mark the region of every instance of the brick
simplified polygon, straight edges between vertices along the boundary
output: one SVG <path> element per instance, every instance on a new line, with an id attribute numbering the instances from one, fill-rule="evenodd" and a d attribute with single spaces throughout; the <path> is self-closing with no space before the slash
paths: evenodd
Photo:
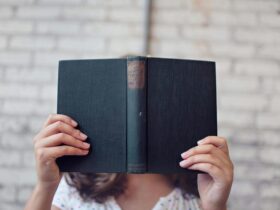
<path id="1" fill-rule="evenodd" d="M 18 202 L 23 204 L 26 203 L 26 202 L 29 198 L 31 195 L 33 191 L 33 188 L 29 186 L 25 186 L 21 188 L 19 188 L 17 195 L 17 200 Z"/>
<path id="2" fill-rule="evenodd" d="M 271 198 L 270 199 L 266 198 L 267 199 L 262 199 L 262 203 L 261 201 L 259 206 L 260 210 L 268 210 L 266 209 L 274 210 L 278 210 L 280 205 L 280 203 L 279 199 Z"/>
<path id="3" fill-rule="evenodd" d="M 48 68 L 53 68 L 58 69 L 58 64 L 59 60 L 70 59 L 77 59 L 81 56 L 78 56 L 77 52 L 72 51 L 71 53 L 69 52 L 60 52 L 56 51 L 58 52 L 39 52 L 35 54 L 33 62 L 37 67 L 37 68 L 41 67 Z"/>
<path id="4" fill-rule="evenodd" d="M 78 22 L 74 21 L 38 21 L 35 28 L 35 31 L 40 34 L 50 34 L 61 35 L 78 34 L 80 31 L 80 25 Z"/>
<path id="5" fill-rule="evenodd" d="M 255 13 L 243 12 L 237 12 L 219 11 L 214 11 L 210 13 L 209 18 L 209 22 L 214 25 L 218 25 L 227 26 L 227 27 L 231 25 L 240 27 L 245 26 L 256 26 L 257 24 L 257 16 Z M 212 24 L 211 27 L 213 27 Z"/>
<path id="6" fill-rule="evenodd" d="M 4 81 L 9 82 L 28 82 L 29 84 L 32 83 L 41 83 L 39 84 L 51 82 L 53 77 L 54 72 L 56 75 L 57 73 L 57 71 L 52 70 L 48 68 L 40 67 L 36 68 L 38 69 L 32 68 L 17 68 L 11 67 L 6 69 L 5 74 L 2 78 L 4 78 Z M 57 81 L 55 80 L 53 80 L 53 81 Z"/>
<path id="7" fill-rule="evenodd" d="M 267 129 L 279 129 L 280 121 L 280 114 L 266 113 L 262 113 L 258 115 L 256 120 L 258 128 Z"/>
<path id="8" fill-rule="evenodd" d="M 270 104 L 270 108 L 268 109 L 272 110 L 270 111 L 276 113 L 280 113 L 280 95 L 275 95 L 271 100 Z"/>
<path id="9" fill-rule="evenodd" d="M 258 153 L 257 148 L 251 146 L 239 145 L 234 145 L 234 147 L 231 147 L 230 151 L 230 155 L 232 159 L 234 162 L 238 162 L 253 161 L 257 159 L 258 155 Z"/>
<path id="10" fill-rule="evenodd" d="M 264 145 L 269 146 L 267 145 L 276 146 L 280 146 L 279 132 L 277 131 L 265 130 L 263 131 L 259 134 L 260 138 L 260 145 Z"/>
<path id="11" fill-rule="evenodd" d="M 233 182 L 232 188 L 231 195 L 236 196 L 234 195 L 241 196 L 251 196 L 255 195 L 257 191 L 256 190 L 256 185 L 252 183 L 248 182 L 243 182 L 239 181 L 241 182 Z"/>
<path id="12" fill-rule="evenodd" d="M 55 85 L 46 85 L 48 86 L 43 86 L 41 91 L 40 98 L 48 100 L 56 100 L 57 94 L 57 86 Z"/>
<path id="13" fill-rule="evenodd" d="M 225 41 L 230 39 L 230 32 L 227 28 L 217 27 L 191 27 L 193 28 L 188 27 L 184 27 L 183 30 L 183 35 L 186 39 L 197 40 L 202 40 L 221 41 Z"/>
<path id="14" fill-rule="evenodd" d="M 85 34 L 90 35 L 97 37 L 101 37 L 103 38 L 108 36 L 109 34 L 111 38 L 116 37 L 122 38 L 125 37 L 136 37 L 134 36 L 140 37 L 143 32 L 142 31 L 142 27 L 138 25 L 130 25 L 122 23 L 115 23 L 111 22 L 99 23 L 95 22 L 97 23 L 91 23 L 89 24 L 87 23 L 84 25 L 82 30 Z"/>
<path id="15" fill-rule="evenodd" d="M 264 110 L 267 105 L 268 102 L 267 101 L 263 96 L 256 94 L 239 94 L 235 93 L 230 95 L 224 95 L 221 99 L 221 108 L 233 110 L 255 111 L 260 111 Z"/>
<path id="16" fill-rule="evenodd" d="M 0 165 L 3 166 L 20 166 L 21 162 L 21 156 L 20 152 L 16 151 L 9 151 L 1 149 L 0 152 Z"/>
<path id="17" fill-rule="evenodd" d="M 66 0 L 68 1 L 62 0 L 37 0 L 38 4 L 43 5 L 68 5 L 66 6 L 71 5 L 79 5 L 81 4 L 83 0 Z"/>
<path id="18" fill-rule="evenodd" d="M 0 168 L 1 177 L 0 182 L 0 184 L 11 185 L 23 186 L 24 185 L 34 185 L 36 180 L 36 172 L 33 170 L 27 169 L 23 169 L 23 167 L 20 171 L 20 175 L 19 176 L 19 171 L 18 169 L 10 168 L 9 169 L 5 168 Z"/>
<path id="19" fill-rule="evenodd" d="M 195 25 L 208 26 L 210 22 L 209 15 L 210 14 L 206 14 L 200 11 L 189 10 L 189 11 L 184 14 L 185 15 L 185 19 L 186 23 L 188 23 L 190 25 Z"/>
<path id="20" fill-rule="evenodd" d="M 16 37 L 12 37 L 10 43 L 10 48 L 14 49 L 25 50 L 50 50 L 54 48 L 55 46 L 55 40 L 52 38 L 48 37 L 44 37 L 28 36 L 29 37 L 23 36 L 14 36 Z"/>
<path id="21" fill-rule="evenodd" d="M 253 126 L 254 124 L 254 116 L 252 113 L 239 111 L 234 111 L 232 110 L 226 111 L 219 109 L 218 116 L 218 124 L 223 126 L 227 126 L 231 128 L 235 127 L 240 128 L 249 128 Z"/>
<path id="22" fill-rule="evenodd" d="M 3 5 L 23 5 L 30 4 L 34 2 L 34 0 L 10 0 L 8 1 L 4 0 L 0 0 L 1 7 Z"/>
<path id="23" fill-rule="evenodd" d="M 13 148 L 16 152 L 19 152 L 18 149 L 29 149 L 33 148 L 32 141 L 32 140 L 34 137 L 33 135 L 29 134 L 24 134 L 8 133 L 4 133 L 0 138 L 0 142 L 1 148 L 9 149 Z"/>
<path id="24" fill-rule="evenodd" d="M 225 42 L 225 43 L 220 42 L 214 43 L 214 42 L 209 44 L 210 46 L 211 54 L 215 56 L 231 58 L 251 58 L 255 55 L 256 51 L 255 47 L 254 45 L 244 44 L 241 45 L 241 44 Z"/>
<path id="25" fill-rule="evenodd" d="M 0 189 L 0 194 L 1 202 L 15 202 L 16 198 L 16 192 L 17 194 L 15 186 L 11 185 L 4 185 L 6 186 L 1 186 Z"/>
<path id="26" fill-rule="evenodd" d="M 130 54 L 140 54 L 142 51 L 142 40 L 134 38 L 126 39 L 114 39 L 112 38 L 108 44 L 108 51 L 114 53 L 121 55 Z M 126 42 L 126 45 L 123 45 L 123 42 Z"/>
<path id="27" fill-rule="evenodd" d="M 266 166 L 262 164 L 256 163 L 250 163 L 250 166 L 244 162 L 244 163 L 236 165 L 235 169 L 234 170 L 234 176 L 236 180 L 244 180 L 260 182 L 265 182 L 273 180 L 279 180 L 280 176 L 280 169 L 278 168 L 273 167 L 269 166 Z"/>
<path id="28" fill-rule="evenodd" d="M 178 27 L 170 25 L 160 25 L 158 24 L 151 28 L 151 38 L 156 39 L 160 39 L 164 38 L 173 39 L 179 38 L 179 32 Z"/>
<path id="29" fill-rule="evenodd" d="M 24 52 L 17 52 L 8 51 L 4 52 L 0 52 L 0 65 L 11 66 L 25 66 L 31 63 L 31 57 L 30 53 Z"/>
<path id="30" fill-rule="evenodd" d="M 280 68 L 277 62 L 264 60 L 257 59 L 259 60 L 254 59 L 256 60 L 245 60 L 237 61 L 235 65 L 234 66 L 234 70 L 237 74 L 246 75 L 266 76 L 275 76 L 280 75 Z"/>
<path id="31" fill-rule="evenodd" d="M 0 205 L 0 209 L 4 209 L 15 210 L 22 210 L 23 206 L 17 203 L 1 203 Z"/>
<path id="32" fill-rule="evenodd" d="M 240 130 L 235 134 L 232 140 L 233 144 L 235 143 L 247 145 L 251 145 L 255 146 L 255 145 L 259 144 L 260 138 L 260 134 L 256 133 L 255 129 L 253 127 L 252 129 Z"/>
<path id="33" fill-rule="evenodd" d="M 154 23 L 158 23 L 168 25 L 177 25 L 184 24 L 186 20 L 187 15 L 185 14 L 187 13 L 185 9 L 183 8 L 179 9 L 167 9 L 155 10 L 151 15 L 151 19 L 152 19 Z"/>
<path id="34" fill-rule="evenodd" d="M 143 16 L 142 18 L 143 11 L 139 9 L 131 8 L 132 9 L 123 8 L 125 9 L 121 9 L 115 10 L 117 9 L 111 9 L 108 13 L 108 19 L 112 21 L 116 21 L 132 23 L 142 23 L 143 21 Z"/>
<path id="35" fill-rule="evenodd" d="M 176 8 L 176 9 L 184 7 L 187 5 L 187 2 L 183 0 L 170 1 L 168 0 L 154 0 L 153 3 L 153 8 L 162 9 L 168 9 L 172 8 L 172 9 Z"/>
<path id="36" fill-rule="evenodd" d="M 99 38 L 86 38 L 80 39 L 80 37 L 73 38 L 69 38 L 65 37 L 66 38 L 59 39 L 57 48 L 62 51 L 68 51 L 83 52 L 87 51 L 92 52 L 104 52 L 105 50 L 105 39 Z"/>
<path id="37" fill-rule="evenodd" d="M 85 6 L 80 6 L 73 8 L 74 7 L 70 7 L 68 8 L 66 7 L 62 9 L 61 16 L 66 19 L 72 19 L 89 20 L 87 19 L 94 20 L 106 20 L 104 19 L 108 16 L 107 14 L 108 12 L 103 8 L 97 8 Z"/>
<path id="38" fill-rule="evenodd" d="M 245 78 L 247 77 L 237 76 L 223 76 L 222 79 L 217 81 L 217 86 L 221 93 L 222 92 L 241 92 L 246 93 L 255 92 L 258 90 L 259 86 L 259 79 L 255 77 Z"/>
<path id="39" fill-rule="evenodd" d="M 32 22 L 28 21 L 12 20 L 0 20 L 0 33 L 5 34 L 11 34 L 15 33 L 20 34 L 29 34 L 33 31 L 33 27 L 34 27 Z"/>
<path id="40" fill-rule="evenodd" d="M 257 54 L 258 57 L 270 59 L 274 59 L 278 60 L 279 59 L 280 49 L 280 45 L 264 45 L 264 46 L 259 48 Z"/>
<path id="41" fill-rule="evenodd" d="M 24 152 L 23 157 L 23 164 L 25 167 L 29 167 L 35 170 L 35 165 L 36 165 L 34 152 L 35 151 L 32 150 Z"/>
<path id="42" fill-rule="evenodd" d="M 133 5 L 133 3 L 141 2 L 138 0 L 139 1 L 125 0 L 120 1 L 112 0 L 108 0 L 104 1 L 100 0 L 86 0 L 86 4 L 91 5 L 98 6 L 119 8 L 120 7 L 129 6 Z"/>
<path id="43" fill-rule="evenodd" d="M 16 13 L 16 17 L 23 19 L 51 19 L 58 18 L 60 14 L 60 9 L 57 7 L 52 7 L 46 6 L 42 7 L 38 6 L 21 6 L 23 7 L 19 7 Z"/>
<path id="44" fill-rule="evenodd" d="M 193 0 L 191 1 L 187 1 L 188 5 L 188 6 L 190 9 L 204 11 L 202 12 L 208 13 L 213 10 L 227 10 L 231 8 L 231 4 L 232 4 L 230 0 L 226 0 L 221 4 L 220 0 L 203 1 L 199 1 Z"/>
<path id="45" fill-rule="evenodd" d="M 229 59 L 214 59 L 214 60 L 216 63 L 216 71 L 217 77 L 221 76 L 222 75 L 226 75 L 230 73 L 231 72 L 232 64 L 231 60 Z"/>
<path id="46" fill-rule="evenodd" d="M 271 183 L 267 183 L 269 184 L 263 184 L 261 187 L 262 191 L 261 189 L 261 197 L 264 198 L 270 197 L 271 198 L 280 198 L 280 183 L 271 185 Z"/>
<path id="47" fill-rule="evenodd" d="M 247 29 L 241 28 L 243 29 L 238 29 L 234 31 L 234 35 L 233 37 L 238 41 L 243 43 L 247 43 L 266 44 L 279 44 L 280 42 L 280 38 L 279 40 L 280 34 L 280 32 L 276 30 L 264 28 L 262 28 L 258 27 L 260 28 Z"/>
<path id="48" fill-rule="evenodd" d="M 280 165 L 279 152 L 279 148 L 271 147 L 262 147 L 260 150 L 260 160 L 264 162 L 264 163 L 271 164 L 275 164 Z"/>
<path id="49" fill-rule="evenodd" d="M 1 126 L 0 127 L 0 132 L 4 134 L 5 133 L 23 133 L 27 131 L 26 126 L 27 123 L 26 122 L 27 120 L 21 117 L 18 117 L 14 118 L 8 117 L 4 115 L 1 115 L 0 122 Z"/>
<path id="50" fill-rule="evenodd" d="M 279 6 L 279 2 L 277 1 L 271 1 L 253 0 L 245 0 L 247 1 L 240 0 L 236 0 L 232 2 L 232 9 L 239 11 L 245 11 L 249 12 L 250 11 L 254 11 L 269 12 L 276 11 Z"/>
<path id="51" fill-rule="evenodd" d="M 37 87 L 33 85 L 26 85 L 28 84 L 23 85 L 19 83 L 15 84 L 6 84 L 2 83 L 1 85 L 0 83 L 0 98 L 34 98 L 34 99 L 38 97 L 39 96 L 39 92 L 38 87 Z"/>
<path id="52" fill-rule="evenodd" d="M 14 100 L 8 99 L 10 100 L 5 100 L 3 104 L 3 110 L 2 108 L 1 112 L 9 115 L 44 115 L 48 113 L 52 113 L 54 109 L 54 108 L 50 106 L 51 105 L 42 102 L 38 102 L 33 100 L 22 100 L 16 99 L 18 100 Z"/>
<path id="53" fill-rule="evenodd" d="M 1 4 L 0 12 L 0 16 L 1 20 L 3 17 L 3 19 L 6 18 L 11 18 L 13 14 L 12 8 L 10 7 L 3 7 Z"/>
<path id="54" fill-rule="evenodd" d="M 7 38 L 3 36 L 0 36 L 0 49 L 5 49 L 7 45 Z"/>
<path id="55" fill-rule="evenodd" d="M 268 27 L 266 26 L 275 27 L 280 27 L 280 15 L 276 13 L 274 14 L 268 13 L 264 13 L 266 14 L 260 14 L 260 23 L 265 26 Z M 279 1 L 278 4 L 279 6 Z"/>

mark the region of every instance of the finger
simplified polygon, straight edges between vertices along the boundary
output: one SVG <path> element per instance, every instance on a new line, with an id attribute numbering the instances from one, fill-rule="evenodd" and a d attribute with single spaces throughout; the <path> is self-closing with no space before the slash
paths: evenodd
<path id="1" fill-rule="evenodd" d="M 228 154 L 229 154 L 229 151 L 226 139 L 221 137 L 213 136 L 209 136 L 205 138 L 199 141 L 198 140 L 198 145 L 212 144 L 219 148 L 224 152 Z"/>
<path id="2" fill-rule="evenodd" d="M 67 115 L 57 114 L 50 114 L 44 124 L 43 127 L 46 127 L 51 124 L 58 121 L 61 121 L 74 127 L 75 127 L 79 124 L 77 122 L 68 116 Z"/>
<path id="3" fill-rule="evenodd" d="M 200 154 L 210 154 L 214 156 L 224 162 L 224 164 L 229 164 L 230 160 L 227 154 L 225 154 L 222 150 L 211 144 L 207 144 L 203 145 L 199 145 L 190 149 L 180 155 L 184 159 L 186 159 L 192 156 Z"/>
<path id="4" fill-rule="evenodd" d="M 74 138 L 74 137 L 64 133 L 58 133 L 45 138 L 35 144 L 35 148 L 44 147 L 51 147 L 58 146 L 62 144 L 71 146 L 83 149 L 89 149 L 90 145 L 89 143 L 81 141 L 81 140 Z"/>
<path id="5" fill-rule="evenodd" d="M 208 163 L 214 165 L 219 168 L 223 170 L 225 167 L 224 168 L 224 163 L 219 159 L 210 154 L 198 154 L 200 155 L 195 155 L 183 160 L 179 163 L 181 167 L 186 168 L 187 168 L 193 165 L 193 164 L 202 163 Z"/>
<path id="6" fill-rule="evenodd" d="M 212 177 L 214 181 L 217 181 L 224 177 L 223 171 L 219 168 L 216 166 L 209 163 L 199 163 L 195 164 L 188 168 L 188 169 L 201 171 L 207 173 Z"/>
<path id="7" fill-rule="evenodd" d="M 205 153 L 204 154 L 213 152 L 213 151 L 217 150 L 216 146 L 215 146 L 211 144 L 208 144 L 204 145 L 200 145 L 193 147 L 186 151 L 181 154 L 181 157 L 184 158 L 184 159 L 196 154 L 201 154 Z"/>
<path id="8" fill-rule="evenodd" d="M 65 146 L 49 147 L 41 148 L 37 150 L 36 151 L 36 155 L 40 162 L 46 162 L 44 161 L 54 160 L 60 157 L 65 156 L 73 155 L 78 156 L 87 155 L 89 151 L 90 150 L 85 150 L 69 146 L 63 145 Z"/>
<path id="9" fill-rule="evenodd" d="M 57 133 L 65 133 L 79 139 L 84 140 L 88 137 L 87 136 L 77 129 L 76 129 L 69 125 L 61 121 L 58 121 L 54 123 L 49 125 L 40 132 L 36 138 L 39 139 L 47 137 L 53 135 Z"/>

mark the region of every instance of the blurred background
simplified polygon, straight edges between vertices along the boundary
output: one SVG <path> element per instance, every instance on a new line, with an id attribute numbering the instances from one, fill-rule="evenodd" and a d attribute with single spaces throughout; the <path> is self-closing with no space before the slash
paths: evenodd
<path id="1" fill-rule="evenodd" d="M 280 0 L 152 0 L 150 6 L 143 0 L 0 0 L 0 210 L 17 210 L 22 208 L 33 187 L 36 180 L 33 154 L 32 139 L 41 127 L 48 114 L 56 112 L 56 95 L 58 59 L 118 57 L 127 54 L 149 54 L 153 56 L 195 59 L 216 60 L 217 76 L 219 135 L 226 137 L 229 141 L 232 159 L 235 165 L 235 180 L 230 197 L 229 206 L 231 210 L 245 209 L 250 210 L 280 210 L 280 204 L 280 4 Z"/>

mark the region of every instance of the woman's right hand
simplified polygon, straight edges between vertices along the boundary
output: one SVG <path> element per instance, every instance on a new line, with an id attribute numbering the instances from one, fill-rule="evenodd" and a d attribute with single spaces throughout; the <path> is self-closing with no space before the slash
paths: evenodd
<path id="1" fill-rule="evenodd" d="M 38 184 L 49 186 L 57 186 L 59 183 L 61 178 L 61 174 L 58 167 L 56 163 L 56 159 L 63 156 L 68 155 L 88 155 L 90 145 L 85 142 L 87 136 L 77 129 L 77 122 L 65 115 L 57 114 L 51 114 L 46 121 L 43 127 L 39 133 L 34 137 L 33 141 L 35 153 L 37 174 L 38 178 Z"/>

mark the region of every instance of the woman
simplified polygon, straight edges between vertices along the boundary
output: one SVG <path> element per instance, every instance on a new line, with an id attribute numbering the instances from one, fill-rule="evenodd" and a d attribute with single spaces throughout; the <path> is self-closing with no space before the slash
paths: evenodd
<path id="1" fill-rule="evenodd" d="M 198 141 L 198 146 L 192 148 L 181 154 L 183 160 L 178 163 L 181 167 L 206 172 L 205 174 L 198 174 L 197 179 L 197 186 L 200 199 L 195 196 L 195 190 L 191 189 L 192 182 L 188 182 L 186 175 L 175 174 L 171 175 L 161 174 L 87 174 L 73 173 L 66 177 L 62 176 L 56 163 L 56 158 L 66 155 L 87 155 L 90 146 L 86 141 L 87 136 L 75 128 L 79 124 L 68 116 L 56 114 L 49 116 L 42 129 L 34 138 L 34 145 L 36 160 L 36 167 L 38 176 L 38 180 L 34 190 L 25 208 L 27 210 L 50 210 L 77 209 L 86 210 L 90 209 L 145 210 L 178 209 L 198 210 L 196 209 L 211 210 L 225 210 L 233 179 L 233 165 L 230 159 L 226 140 L 220 137 L 211 136 Z"/>

